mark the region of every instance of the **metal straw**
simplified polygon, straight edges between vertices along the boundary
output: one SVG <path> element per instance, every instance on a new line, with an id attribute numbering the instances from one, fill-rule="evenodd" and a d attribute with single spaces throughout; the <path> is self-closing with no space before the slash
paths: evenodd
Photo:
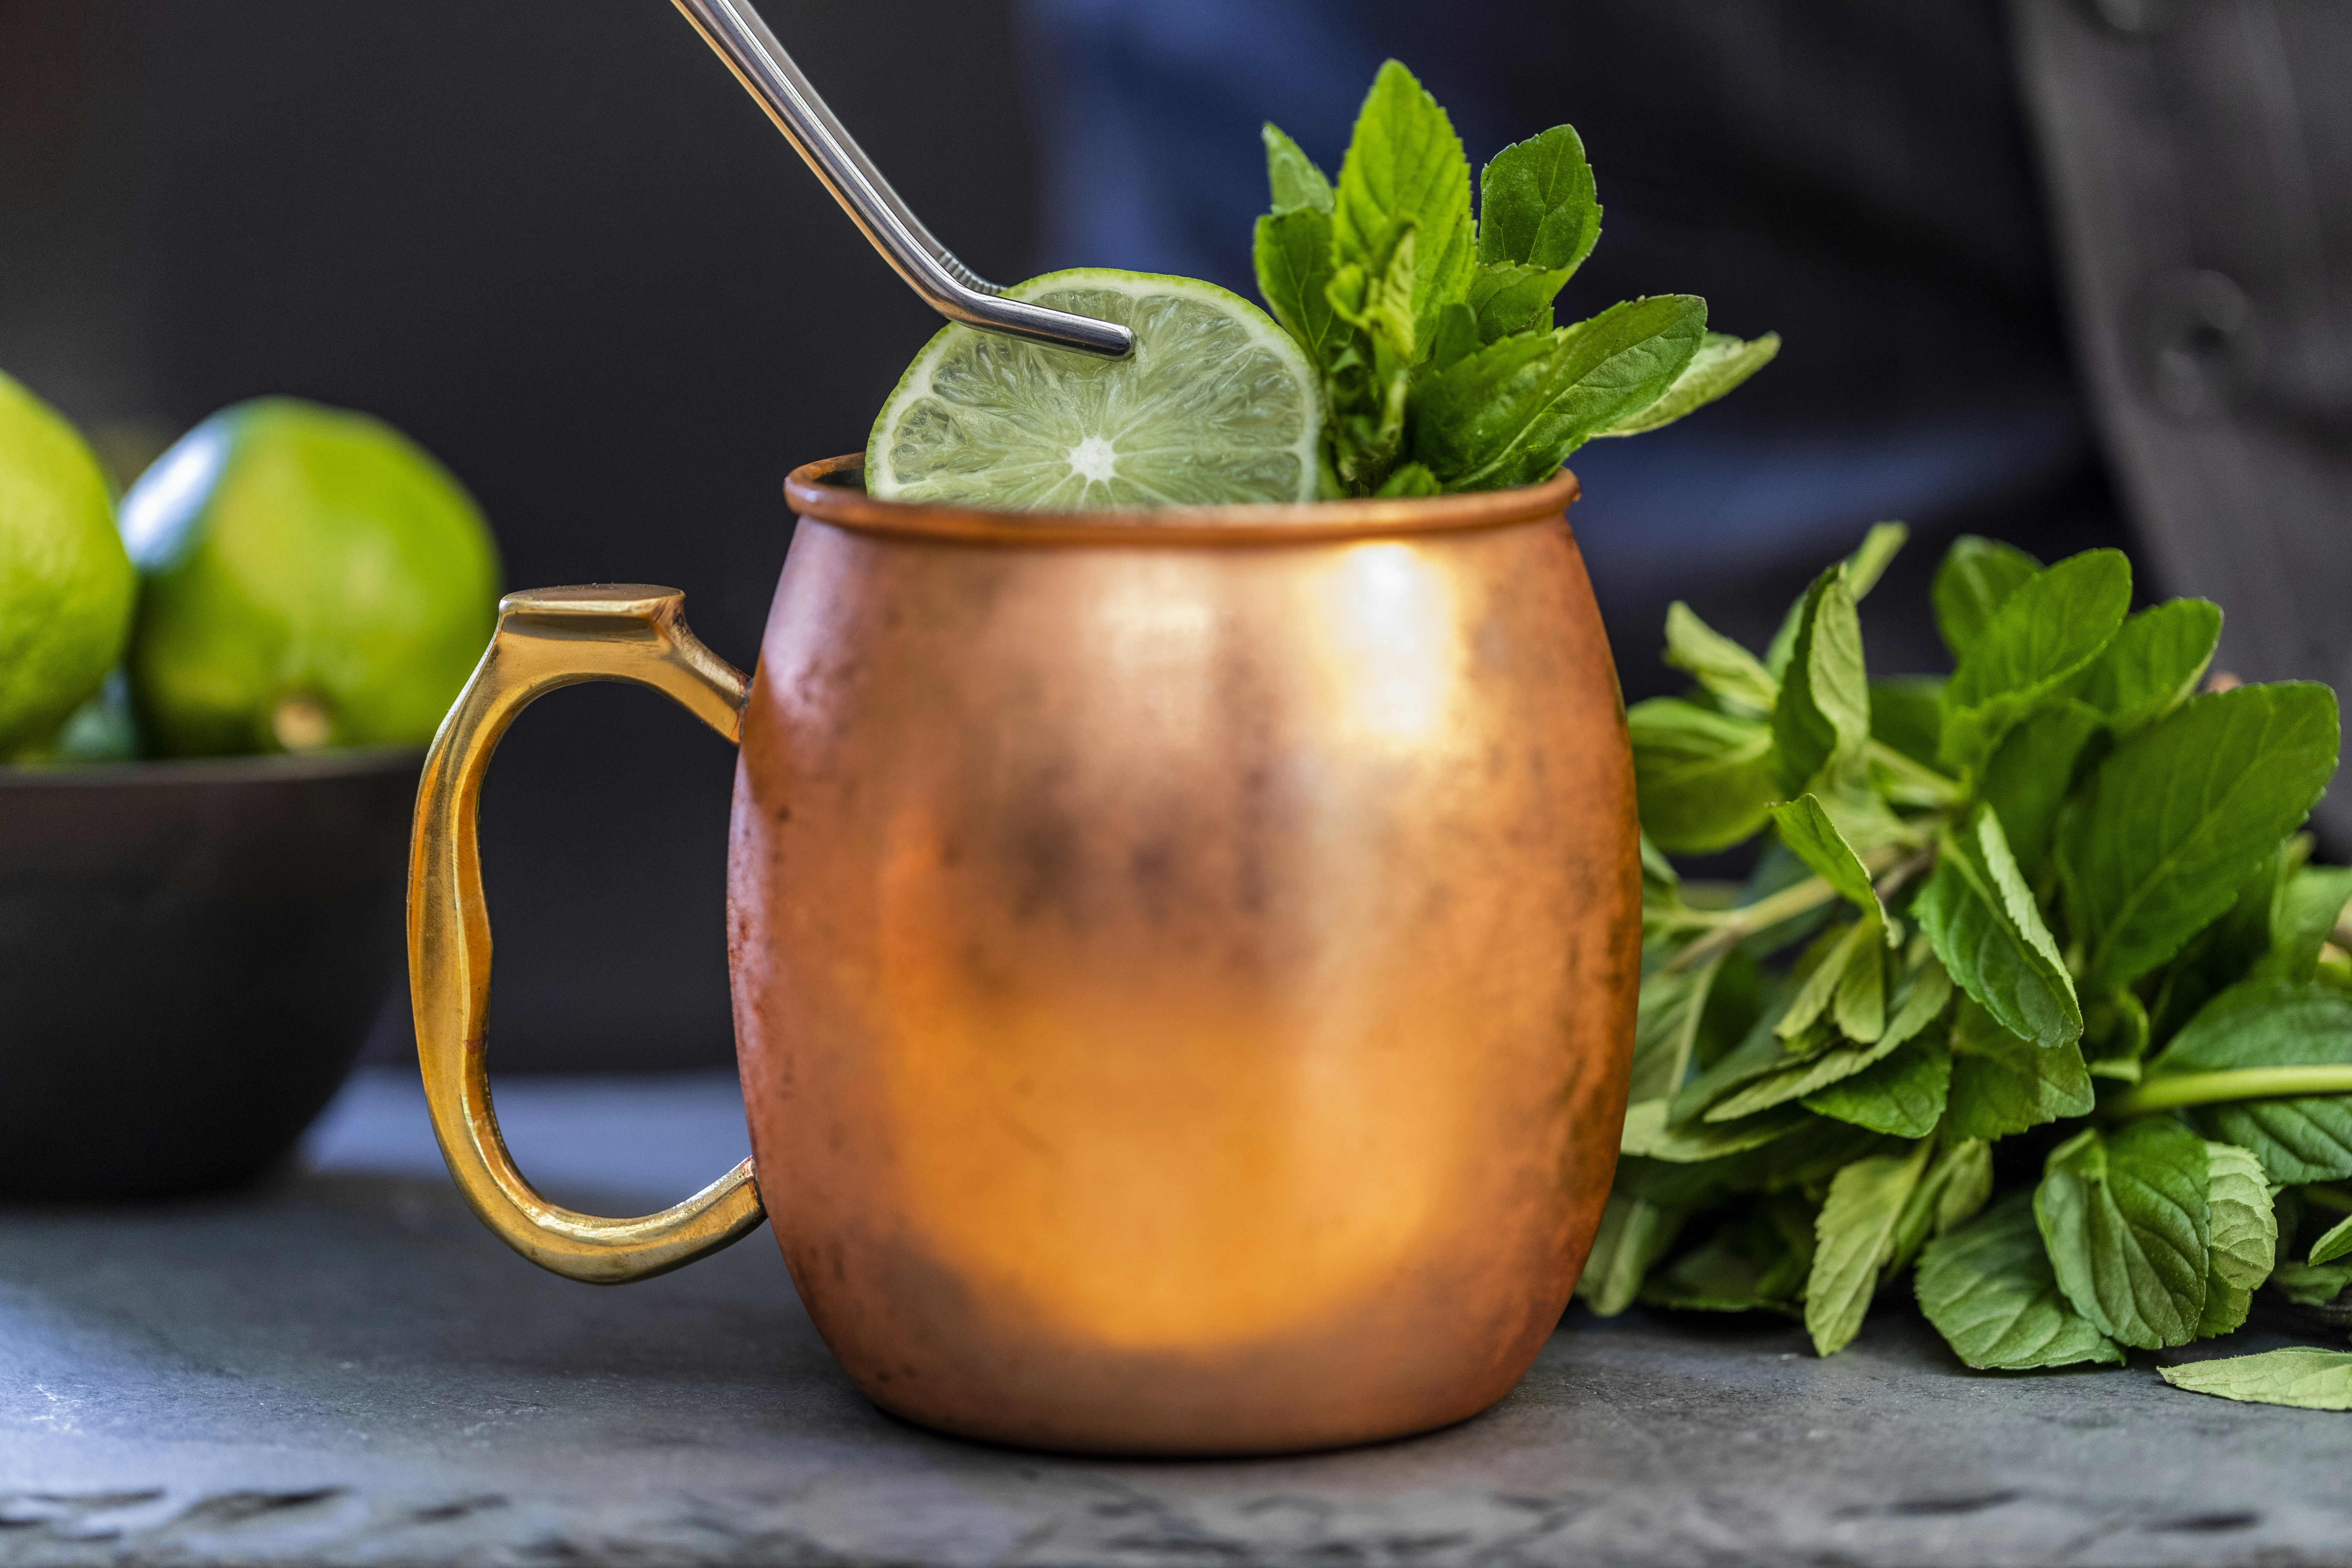
<path id="1" fill-rule="evenodd" d="M 1115 359 L 1132 351 L 1133 334 L 1123 326 L 1006 298 L 997 286 L 982 279 L 937 240 L 901 199 L 839 121 L 747 0 L 674 0 L 676 5 L 767 113 L 878 251 L 910 287 L 943 316 L 973 327 Z"/>

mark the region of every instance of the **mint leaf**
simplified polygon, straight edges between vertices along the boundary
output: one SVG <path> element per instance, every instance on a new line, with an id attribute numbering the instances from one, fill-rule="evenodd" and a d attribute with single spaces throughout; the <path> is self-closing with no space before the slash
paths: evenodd
<path id="1" fill-rule="evenodd" d="M 1414 498 L 1434 496 L 1442 493 L 1442 487 L 1425 467 L 1417 463 L 1408 463 L 1396 468 L 1374 492 L 1376 498 Z"/>
<path id="2" fill-rule="evenodd" d="M 1787 1108 L 1725 1124 L 1691 1123 L 1677 1127 L 1667 1124 L 1668 1105 L 1654 1099 L 1629 1105 L 1621 1138 L 1621 1154 L 1675 1164 L 1699 1163 L 1762 1147 L 1793 1132 L 1814 1120 L 1800 1110 Z"/>
<path id="3" fill-rule="evenodd" d="M 1880 1043 L 1900 1042 L 1921 1033 L 1941 1015 L 1953 994 L 1953 984 L 1942 964 L 1930 954 L 1915 954 L 1916 961 L 1895 1000 L 1893 1015 Z"/>
<path id="4" fill-rule="evenodd" d="M 1803 1098 L 1809 1108 L 1841 1120 L 1875 1127 L 1885 1115 L 1865 1120 L 1813 1103 L 1816 1092 L 1871 1069 L 1928 1026 L 1949 999 L 1952 986 L 1932 957 L 1916 969 L 1898 993 L 1894 1011 L 1879 1038 L 1867 1044 L 1841 1043 L 1791 1063 L 1787 1050 L 1769 1050 L 1712 1073 L 1702 1094 L 1713 1101 L 1706 1106 L 1706 1121 L 1728 1121 Z M 1882 1090 L 1876 1087 L 1857 1090 L 1863 1098 L 1875 1098 Z M 1687 1111 L 1700 1100 L 1696 1095 L 1676 1108 Z M 1848 1102 L 1832 1098 L 1830 1103 L 1843 1105 Z"/>
<path id="5" fill-rule="evenodd" d="M 1706 853 L 1727 847 L 1751 837 L 1765 822 L 1769 803 L 1779 794 L 1771 731 L 1761 723 L 1732 718 L 1673 699 L 1652 699 L 1635 705 L 1626 712 L 1635 763 L 1639 817 L 1659 847 L 1673 853 Z"/>
<path id="6" fill-rule="evenodd" d="M 1853 1162 L 1837 1172 L 1817 1220 L 1815 1250 L 1806 1294 L 1805 1323 L 1818 1353 L 1826 1357 L 1847 1346 L 1857 1334 L 1880 1280 L 1880 1271 L 1893 1255 L 1898 1220 L 1925 1168 L 1932 1145 L 1923 1142 L 1906 1155 L 1875 1157 Z"/>
<path id="7" fill-rule="evenodd" d="M 1613 1192 L 1607 1200 L 1592 1247 L 1574 1291 L 1597 1316 L 1609 1317 L 1622 1312 L 1633 1304 L 1651 1267 L 1670 1248 L 1685 1218 L 1683 1209 Z"/>
<path id="8" fill-rule="evenodd" d="M 1352 262 L 1339 267 L 1325 293 L 1334 310 L 1350 324 L 1371 336 L 1394 355 L 1398 374 L 1412 363 L 1423 339 L 1412 305 L 1412 289 L 1420 231 L 1408 223 L 1395 232 L 1391 247 L 1380 264 L 1358 268 Z"/>
<path id="9" fill-rule="evenodd" d="M 1885 963 L 1884 954 L 1856 952 L 1851 958 L 1839 980 L 1832 1009 L 1832 1018 L 1840 1035 L 1859 1044 L 1875 1043 L 1885 1028 Z M 1883 917 L 1876 921 L 1882 931 L 1887 929 Z"/>
<path id="10" fill-rule="evenodd" d="M 1886 1278 L 1891 1279 L 1911 1265 L 1930 1235 L 1940 1235 L 1971 1219 L 1990 1196 L 1992 1175 L 1989 1146 L 1981 1141 L 1967 1140 L 1945 1149 L 1931 1164 L 1907 1201 L 1897 1226 L 1895 1253 L 1887 1267 Z"/>
<path id="11" fill-rule="evenodd" d="M 2123 1364 L 2125 1352 L 2071 1307 L 2056 1284 L 2029 1195 L 2020 1193 L 2001 1202 L 1971 1223 L 1928 1244 L 1920 1259 L 1915 1287 L 1922 1310 L 1966 1365 L 1981 1369 L 2021 1370 L 2084 1363 Z"/>
<path id="12" fill-rule="evenodd" d="M 2116 550 L 2093 550 L 2058 563 L 2018 584 L 1979 630 L 1945 689 L 1941 756 L 1955 766 L 1976 767 L 2014 724 L 2053 698 L 2103 651 L 2122 624 L 2130 602 L 2131 574 L 2128 561 Z"/>
<path id="13" fill-rule="evenodd" d="M 1783 785 L 1790 795 L 1805 789 L 1835 760 L 1858 753 L 1867 743 L 1870 727 L 1870 702 L 1856 607 L 1842 563 L 1821 574 L 1801 602 L 1772 721 Z"/>
<path id="14" fill-rule="evenodd" d="M 1685 1123 L 1736 1089 L 1808 1059 L 1831 1045 L 1824 1030 L 1820 1038 L 1807 1037 L 1806 1041 L 1784 1044 L 1776 1030 L 1780 1015 L 1768 1006 L 1741 1041 L 1674 1093 L 1664 1117 L 1671 1123 Z"/>
<path id="15" fill-rule="evenodd" d="M 1832 938 L 1822 963 L 1802 976 L 1774 1031 L 1795 1050 L 1795 1041 L 1829 1012 L 1845 981 L 1846 971 L 1855 963 L 1879 963 L 1884 924 L 1874 917 L 1858 921 Z"/>
<path id="16" fill-rule="evenodd" d="M 1256 224 L 1254 258 L 1259 292 L 1276 319 L 1305 350 L 1311 363 L 1322 371 L 1335 360 L 1353 329 L 1334 309 L 1329 296 L 1334 275 L 1330 218 L 1327 213 L 1307 207 L 1259 217 Z"/>
<path id="17" fill-rule="evenodd" d="M 1864 912 L 1884 921 L 1885 910 L 1875 891 L 1870 873 L 1832 820 L 1817 796 L 1809 793 L 1791 802 L 1773 805 L 1769 812 L 1782 843 L 1833 889 Z M 1890 929 L 1888 938 L 1890 945 L 1896 940 Z"/>
<path id="18" fill-rule="evenodd" d="M 2247 980 L 2216 995 L 2182 1028 L 2151 1067 L 2151 1076 L 2263 1068 L 2352 1064 L 2352 994 L 2321 984 L 2265 977 Z M 2335 1177 L 2303 1177 L 2301 1181 L 2331 1180 Z"/>
<path id="19" fill-rule="evenodd" d="M 1638 998 L 1629 1103 L 1667 1097 L 1682 1086 L 1687 1073 L 1711 987 L 1723 960 L 1720 953 L 1709 961 L 1675 970 L 1667 967 L 1680 949 L 1656 954 L 1646 963 Z"/>
<path id="20" fill-rule="evenodd" d="M 1483 343 L 1530 330 L 1551 330 L 1551 304 L 1570 274 L 1566 269 L 1549 269 L 1507 264 L 1480 263 L 1468 279 L 1465 302 L 1474 316 L 1478 340 Z"/>
<path id="21" fill-rule="evenodd" d="M 1474 258 L 1468 163 L 1446 114 L 1402 64 L 1392 59 L 1382 64 L 1360 110 L 1337 183 L 1334 232 L 1339 263 L 1360 266 L 1369 277 L 1387 269 L 1401 235 L 1410 228 L 1419 233 L 1410 273 L 1410 342 L 1425 345 L 1432 340 L 1441 307 L 1464 299 Z"/>
<path id="22" fill-rule="evenodd" d="M 2255 1290 L 2269 1277 L 2275 1262 L 2278 1226 L 2267 1180 L 2259 1161 L 2245 1149 L 2228 1143 L 2208 1142 L 2210 1229 L 2206 1299 L 2198 1327 L 2199 1337 L 2210 1337 L 2234 1331 L 2244 1323 Z"/>
<path id="23" fill-rule="evenodd" d="M 2035 558 L 2011 545 L 1972 535 L 1962 535 L 1954 540 L 1935 576 L 1931 597 L 1939 632 L 1956 659 L 1967 656 L 1996 612 L 2015 589 L 2042 568 Z"/>
<path id="24" fill-rule="evenodd" d="M 1941 678 L 1897 677 L 1871 681 L 1868 687 L 1872 739 L 1927 767 L 1937 766 L 1941 726 Z"/>
<path id="25" fill-rule="evenodd" d="M 2057 841 L 2071 929 L 2086 945 L 2087 978 L 2100 987 L 2127 984 L 2173 955 L 2193 933 L 2228 908 L 2240 887 L 2284 836 L 2301 823 L 2336 767 L 2338 731 L 2335 694 L 2317 684 L 2280 682 L 2199 697 L 2125 742 L 2101 763 L 2063 813 Z"/>
<path id="26" fill-rule="evenodd" d="M 1533 482 L 1551 474 L 1577 446 L 1628 409 L 1651 402 L 1685 365 L 1704 331 L 1705 302 L 1687 296 L 1659 296 L 1622 304 L 1585 322 L 1544 334 L 1507 337 L 1424 379 L 1413 388 L 1414 452 L 1453 490 L 1490 489 Z"/>
<path id="27" fill-rule="evenodd" d="M 1335 315 L 1355 330 L 1341 343 L 1326 366 L 1329 409 L 1325 433 L 1337 477 L 1363 494 L 1385 479 L 1402 441 L 1412 382 L 1411 366 L 1415 342 L 1409 283 L 1418 246 L 1417 230 L 1409 225 L 1399 231 L 1388 257 L 1371 270 L 1350 261 L 1336 268 L 1324 293 Z"/>
<path id="28" fill-rule="evenodd" d="M 2151 1118 L 2128 1124 L 2110 1135 L 2089 1130 L 2052 1152 L 2034 1197 L 2035 1215 L 2060 1288 L 2074 1309 L 2105 1334 L 2126 1345 L 2147 1349 L 2182 1344 L 2195 1337 L 2204 1304 L 2210 1234 L 2210 1163 L 2204 1141 L 2172 1121 Z"/>
<path id="29" fill-rule="evenodd" d="M 2336 1263 L 2318 1268 L 2283 1258 L 2275 1267 L 2268 1284 L 2293 1304 L 2300 1306 L 2328 1306 L 2352 1286 L 2352 1264 Z"/>
<path id="30" fill-rule="evenodd" d="M 1898 522 L 1885 522 L 1874 525 L 1856 550 L 1839 563 L 1844 571 L 1848 594 L 1857 604 L 1875 584 L 1885 564 L 1907 536 L 1907 526 Z M 1765 653 L 1763 663 L 1775 679 L 1784 678 L 1810 593 L 1790 605 Z"/>
<path id="31" fill-rule="evenodd" d="M 1646 895 L 1652 886 L 1679 891 L 1681 879 L 1678 873 L 1645 831 L 1640 834 L 1639 850 Z"/>
<path id="32" fill-rule="evenodd" d="M 2315 1266 L 2326 1265 L 2344 1258 L 2352 1257 L 2352 1217 L 2348 1217 L 2326 1233 L 2314 1246 L 2308 1257 L 2308 1264 Z"/>
<path id="33" fill-rule="evenodd" d="M 1639 1299 L 1645 1305 L 1682 1310 L 1738 1311 L 1759 1309 L 1801 1317 L 1800 1301 L 1813 1257 L 1815 1216 L 1800 1194 L 1783 1193 L 1763 1200 L 1718 1226 L 1710 1237 L 1645 1282 Z"/>
<path id="34" fill-rule="evenodd" d="M 1865 599 L 1909 537 L 1907 525 L 1900 521 L 1881 521 L 1871 526 L 1860 545 L 1844 562 L 1848 587 L 1857 603 Z"/>
<path id="35" fill-rule="evenodd" d="M 1815 1117 L 1805 1117 L 1786 1139 L 1746 1155 L 1734 1169 L 1741 1183 L 1769 1192 L 1824 1193 L 1837 1173 L 1858 1159 L 1902 1153 L 1901 1144 L 1864 1129 Z"/>
<path id="36" fill-rule="evenodd" d="M 2157 1368 L 2165 1380 L 2174 1387 L 2236 1401 L 2331 1411 L 2352 1410 L 2352 1353 L 2312 1349 L 2284 1349 L 2247 1355 L 2208 1359 Z"/>
<path id="37" fill-rule="evenodd" d="M 1901 1138 L 1923 1138 L 1935 1131 L 1947 1110 L 1953 1062 L 1945 1040 L 1929 1035 L 1909 1041 L 1865 1069 L 1804 1096 L 1801 1103 L 1809 1111 Z"/>
<path id="38" fill-rule="evenodd" d="M 2044 1048 L 2011 1032 L 1974 1002 L 1963 1002 L 1956 1014 L 1950 1041 L 1953 1057 L 1947 1131 L 1952 1137 L 1996 1139 L 2064 1117 L 2087 1115 L 2095 1105 L 2089 1075 L 2079 1048 L 2070 1044 Z"/>
<path id="39" fill-rule="evenodd" d="M 1333 212 L 1335 200 L 1332 185 L 1321 169 L 1299 149 L 1295 142 L 1269 121 L 1262 125 L 1261 137 L 1265 150 L 1273 210 L 1276 216 L 1299 209 L 1311 209 L 1328 216 Z"/>
<path id="40" fill-rule="evenodd" d="M 2118 737 L 2126 736 L 2166 715 L 2194 693 L 2211 661 L 2222 625 L 2220 607 L 2203 599 L 2176 599 L 2133 616 L 2125 622 L 2107 648 L 2084 673 L 2075 695 L 2104 715 Z"/>
<path id="41" fill-rule="evenodd" d="M 2147 1071 L 2149 1082 L 2169 1075 L 2267 1068 L 2352 1064 L 2352 995 L 2325 984 L 2259 978 L 2242 983 L 2213 998 L 2192 1018 Z M 2201 1107 L 2193 1114 L 2219 1138 L 2242 1145 L 2257 1155 L 2273 1182 L 2292 1184 L 2352 1178 L 2352 1096 L 2336 1095 L 2247 1100 Z"/>
<path id="42" fill-rule="evenodd" d="M 1595 437 L 1622 437 L 1645 433 L 1672 423 L 1730 393 L 1776 357 L 1781 341 L 1776 332 L 1748 342 L 1727 334 L 1708 332 L 1683 371 L 1654 402 L 1594 432 Z"/>
<path id="43" fill-rule="evenodd" d="M 1666 621 L 1667 649 L 1664 662 L 1691 673 L 1710 691 L 1727 703 L 1755 714 L 1769 714 L 1778 700 L 1779 683 L 1751 653 L 1736 642 L 1711 628 L 1681 600 L 1670 605 Z"/>
<path id="44" fill-rule="evenodd" d="M 2301 846 L 2291 837 L 2262 860 L 2242 884 L 2224 913 L 2198 931 L 2161 970 L 2152 1000 L 2151 1030 L 2156 1038 L 2169 1038 L 2214 995 L 2247 977 L 2273 947 L 2273 918 Z"/>
<path id="45" fill-rule="evenodd" d="M 2044 1047 L 2071 1046 L 2082 1034 L 2083 1017 L 2072 978 L 2010 849 L 1997 815 L 1980 806 L 1963 823 L 1948 827 L 1941 839 L 1937 867 L 1912 906 L 1912 913 L 1952 977 L 2007 1030 Z"/>
<path id="46" fill-rule="evenodd" d="M 2074 769 L 2091 741 L 2104 728 L 2103 715 L 2081 701 L 2063 700 L 2012 729 L 1985 765 L 1979 782 L 1979 793 L 1999 816 L 2015 858 L 2031 881 L 2047 858 L 2062 805 L 2074 783 Z"/>
<path id="47" fill-rule="evenodd" d="M 1990 1145 L 1983 1140 L 1963 1140 L 1949 1148 L 1946 1159 L 1949 1164 L 1934 1218 L 1934 1232 L 1939 1236 L 1958 1228 L 1983 1209 L 1991 1197 L 1995 1177 Z"/>
<path id="48" fill-rule="evenodd" d="M 2322 950 L 2352 898 L 2352 868 L 2308 868 L 2296 870 L 2279 890 L 2271 915 L 2271 947 L 2252 967 L 2253 974 L 2299 980 L 2312 979 Z"/>
<path id="49" fill-rule="evenodd" d="M 1779 1065 L 1787 1060 L 1787 1053 L 1779 1051 L 1773 1068 L 1706 1107 L 1703 1120 L 1711 1123 L 1730 1122 L 1804 1099 L 1815 1091 L 1863 1072 L 1892 1052 L 1899 1044 L 1873 1043 L 1866 1045 L 1849 1043 L 1836 1045 L 1792 1065 Z"/>
<path id="50" fill-rule="evenodd" d="M 1427 356 L 1427 366 L 1433 372 L 1444 370 L 1476 351 L 1482 342 L 1475 315 L 1469 305 L 1457 301 L 1444 306 L 1439 312 Z"/>
<path id="51" fill-rule="evenodd" d="M 1482 171 L 1477 241 L 1477 260 L 1572 272 L 1589 255 L 1598 238 L 1601 216 L 1591 170 L 1577 132 L 1563 124 L 1503 149 Z"/>

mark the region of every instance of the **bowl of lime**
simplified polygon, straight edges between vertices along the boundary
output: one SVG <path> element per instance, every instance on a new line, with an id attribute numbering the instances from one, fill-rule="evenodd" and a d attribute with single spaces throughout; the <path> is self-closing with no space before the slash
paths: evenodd
<path id="1" fill-rule="evenodd" d="M 243 403 L 205 419 L 155 461 L 117 504 L 95 459 L 68 422 L 17 384 L 0 375 L 0 1198 L 142 1199 L 234 1186 L 278 1167 L 340 1085 L 402 979 L 401 923 L 408 831 L 422 748 L 489 636 L 499 584 L 497 552 L 477 505 L 432 458 L 381 421 L 288 398 Z"/>

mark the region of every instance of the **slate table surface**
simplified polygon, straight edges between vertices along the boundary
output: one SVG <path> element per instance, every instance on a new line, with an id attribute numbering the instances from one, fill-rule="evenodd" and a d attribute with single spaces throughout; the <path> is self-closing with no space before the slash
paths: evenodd
<path id="1" fill-rule="evenodd" d="M 2352 1416 L 2241 1405 L 2167 1389 L 2151 1370 L 2000 1376 L 1962 1371 L 1914 1313 L 1883 1306 L 1852 1352 L 1820 1362 L 1793 1327 L 1763 1321 L 1570 1315 L 1522 1385 L 1492 1413 L 1437 1435 L 1369 1448 L 1276 1460 L 1163 1463 L 1055 1458 L 961 1444 L 893 1421 L 859 1398 L 814 1333 L 766 1233 L 683 1272 L 619 1289 L 577 1286 L 527 1266 L 478 1226 L 442 1174 L 413 1079 L 387 1069 L 360 1076 L 315 1133 L 299 1173 L 239 1195 L 140 1208 L 0 1208 L 0 1564 L 332 1564 L 682 1563 L 1133 1565 L 1137 1568 L 1447 1568 L 1528 1563 L 2352 1564 Z M 726 1078 L 511 1081 L 499 1102 L 520 1162 L 557 1197 L 613 1207 L 665 1204 L 720 1173 L 744 1151 L 740 1102 Z"/>

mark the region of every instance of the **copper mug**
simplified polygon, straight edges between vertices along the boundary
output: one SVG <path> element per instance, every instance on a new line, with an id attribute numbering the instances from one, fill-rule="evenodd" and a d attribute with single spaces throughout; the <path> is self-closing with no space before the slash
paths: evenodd
<path id="1" fill-rule="evenodd" d="M 1618 1151 L 1639 970 L 1638 845 L 1630 752 L 1611 655 L 1566 512 L 1577 481 L 1444 498 L 1039 517 L 876 500 L 856 487 L 851 457 L 796 470 L 787 492 L 801 518 L 751 681 L 692 637 L 673 590 L 607 585 L 509 595 L 494 640 L 434 743 L 417 805 L 408 913 L 415 1016 L 433 1119 L 454 1177 L 482 1220 L 525 1257 L 570 1278 L 611 1284 L 668 1270 L 735 1240 L 769 1214 L 802 1301 L 857 1386 L 879 1406 L 940 1431 L 1046 1449 L 1146 1454 L 1271 1453 L 1389 1438 L 1467 1418 L 1512 1387 L 1558 1321 L 1591 1242 Z M 492 747 L 520 708 L 556 686 L 596 679 L 653 686 L 741 745 L 732 806 L 728 928 L 734 1015 L 753 1158 L 680 1205 L 637 1219 L 589 1216 L 541 1198 L 508 1156 L 489 1101 L 483 1033 L 490 945 L 479 878 L 475 804 Z"/>

